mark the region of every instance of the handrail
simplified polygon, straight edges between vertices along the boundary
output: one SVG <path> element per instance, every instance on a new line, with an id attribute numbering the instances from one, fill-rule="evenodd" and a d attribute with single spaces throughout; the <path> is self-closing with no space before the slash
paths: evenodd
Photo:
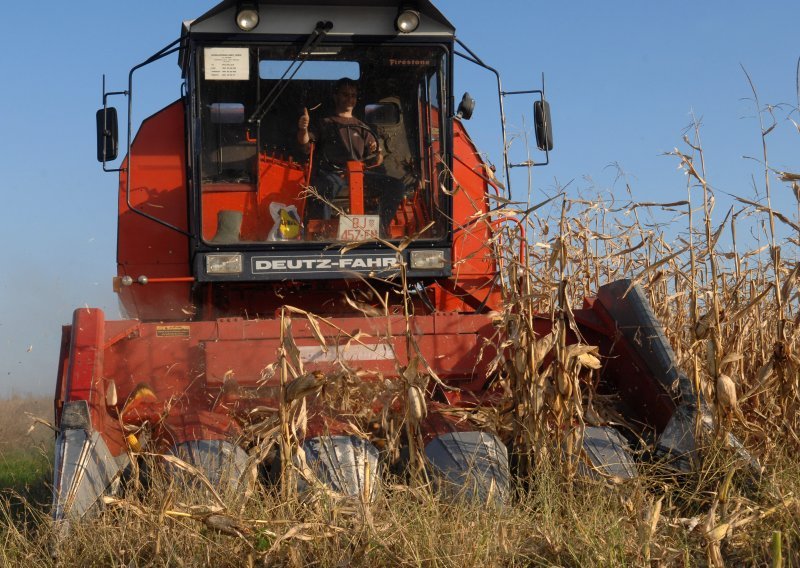
<path id="1" fill-rule="evenodd" d="M 180 37 L 160 50 L 143 62 L 135 66 L 130 70 L 128 78 L 128 112 L 127 121 L 128 125 L 127 134 L 127 168 L 125 168 L 126 174 L 126 205 L 131 211 L 188 237 L 192 237 L 191 233 L 157 217 L 134 207 L 131 201 L 131 188 L 132 156 L 131 151 L 132 141 L 133 75 L 135 71 L 166 56 L 184 49 L 184 46 L 173 47 L 181 42 Z"/>

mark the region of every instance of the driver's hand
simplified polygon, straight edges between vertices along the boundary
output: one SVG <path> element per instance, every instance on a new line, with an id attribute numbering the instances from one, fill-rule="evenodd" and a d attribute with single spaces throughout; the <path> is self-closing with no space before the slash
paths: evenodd
<path id="1" fill-rule="evenodd" d="M 303 108 L 303 113 L 300 117 L 298 121 L 298 127 L 302 132 L 308 129 L 310 122 L 309 114 L 307 108 Z"/>
<path id="2" fill-rule="evenodd" d="M 369 154 L 374 156 L 373 158 L 374 166 L 380 166 L 383 162 L 383 156 L 381 152 L 378 144 L 373 140 L 369 145 Z"/>
<path id="3" fill-rule="evenodd" d="M 381 150 L 377 143 L 373 140 L 369 146 L 369 153 L 372 157 L 373 167 L 380 166 L 383 162 L 383 154 L 381 154 Z"/>

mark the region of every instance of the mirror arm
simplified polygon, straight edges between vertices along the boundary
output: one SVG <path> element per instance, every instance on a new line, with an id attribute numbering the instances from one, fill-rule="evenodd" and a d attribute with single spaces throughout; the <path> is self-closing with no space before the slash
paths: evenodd
<path id="1" fill-rule="evenodd" d="M 102 77 L 103 109 L 103 122 L 104 126 L 107 125 L 108 97 L 121 95 L 125 96 L 129 95 L 128 91 L 120 91 L 106 92 L 106 78 L 104 73 Z M 102 168 L 104 172 L 118 172 L 122 171 L 122 168 L 107 168 L 106 166 L 107 162 L 105 149 L 107 148 L 104 140 Z M 103 134 L 105 138 L 111 134 L 108 130 L 104 130 Z"/>
<path id="2" fill-rule="evenodd" d="M 542 74 L 542 89 L 527 90 L 521 91 L 505 91 L 501 92 L 501 97 L 516 95 L 538 94 L 540 103 L 545 103 L 544 82 L 544 74 Z M 546 143 L 544 149 L 546 157 L 545 162 L 537 162 L 530 160 L 523 162 L 509 165 L 510 168 L 523 167 L 531 167 L 544 166 L 549 164 L 549 149 Z M 548 130 L 550 127 L 549 122 L 547 126 Z"/>
<path id="3" fill-rule="evenodd" d="M 508 146 L 506 130 L 506 120 L 504 106 L 504 97 L 500 75 L 498 71 L 485 63 L 466 45 L 460 39 L 455 38 L 456 43 L 469 53 L 469 57 L 457 51 L 453 52 L 457 55 L 489 71 L 494 74 L 496 78 L 500 113 L 502 137 L 504 167 L 507 196 L 510 200 L 512 194 L 510 172 L 510 166 L 508 156 Z"/>
<path id="4" fill-rule="evenodd" d="M 126 152 L 128 163 L 126 179 L 126 204 L 129 210 L 181 234 L 191 238 L 192 234 L 185 230 L 133 206 L 131 199 L 131 168 L 132 157 L 130 152 L 132 143 L 132 110 L 133 88 L 133 74 L 139 69 L 162 58 L 186 48 L 186 45 L 178 45 L 182 41 L 178 39 L 169 44 L 160 50 L 143 62 L 135 66 L 129 71 L 128 80 L 127 136 L 127 145 Z"/>

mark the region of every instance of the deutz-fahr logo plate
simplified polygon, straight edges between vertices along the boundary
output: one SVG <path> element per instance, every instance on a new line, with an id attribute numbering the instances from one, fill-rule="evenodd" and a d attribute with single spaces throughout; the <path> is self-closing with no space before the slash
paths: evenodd
<path id="1" fill-rule="evenodd" d="M 283 274 L 287 275 L 314 272 L 356 272 L 367 273 L 374 272 L 378 273 L 391 270 L 398 265 L 397 254 L 393 253 L 366 253 L 362 254 L 354 253 L 338 256 L 300 255 L 289 257 L 263 256 L 254 256 L 251 260 L 251 269 L 253 274 Z"/>

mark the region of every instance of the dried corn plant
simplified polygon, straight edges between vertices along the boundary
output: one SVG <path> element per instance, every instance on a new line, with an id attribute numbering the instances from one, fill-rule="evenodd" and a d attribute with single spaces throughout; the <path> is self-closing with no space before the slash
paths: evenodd
<path id="1" fill-rule="evenodd" d="M 536 205 L 497 201 L 497 207 L 470 220 L 493 228 L 492 251 L 502 272 L 495 283 L 502 292 L 503 309 L 492 315 L 497 329 L 492 388 L 499 394 L 490 404 L 469 409 L 428 407 L 432 390 L 446 388 L 421 355 L 411 324 L 415 307 L 403 271 L 392 284 L 401 302 L 392 302 L 368 283 L 344 301 L 368 317 L 404 317 L 404 338 L 393 338 L 390 327 L 379 338 L 337 329 L 330 320 L 290 305 L 282 309 L 279 358 L 267 366 L 257 394 L 277 400 L 275 407 L 256 407 L 237 417 L 243 433 L 239 443 L 249 454 L 248 470 L 254 480 L 265 462 L 279 463 L 281 486 L 252 485 L 241 504 L 209 491 L 202 474 L 180 461 L 171 464 L 201 482 L 178 488 L 147 447 L 145 431 L 136 433 L 143 446 L 130 450 L 149 476 L 147 484 L 128 480 L 128 492 L 106 500 L 104 513 L 77 526 L 69 546 L 60 550 L 62 563 L 137 565 L 419 565 L 464 566 L 561 565 L 761 565 L 800 558 L 800 361 L 797 342 L 800 334 L 800 229 L 797 218 L 773 209 L 770 193 L 779 182 L 800 202 L 800 175 L 772 169 L 765 148 L 772 124 L 762 125 L 765 198 L 735 198 L 736 205 L 720 215 L 714 206 L 718 193 L 708 176 L 698 127 L 690 127 L 682 147 L 670 154 L 686 174 L 686 199 L 667 203 L 637 202 L 622 170 L 611 190 L 556 191 Z M 604 284 L 625 276 L 642 285 L 695 391 L 713 412 L 717 432 L 697 428 L 699 462 L 694 473 L 677 478 L 644 461 L 638 479 L 618 484 L 580 477 L 582 438 L 585 426 L 611 422 L 626 427 L 610 396 L 598 392 L 599 349 L 580 337 L 572 311 Z M 445 504 L 430 493 L 418 424 L 431 412 L 451 413 L 481 429 L 497 433 L 513 452 L 520 482 L 514 500 L 504 508 Z M 325 416 L 334 416 L 345 431 L 374 443 L 388 462 L 399 462 L 407 450 L 412 482 L 384 471 L 384 487 L 373 500 L 346 501 L 327 491 L 306 462 L 302 443 L 310 426 Z M 25 523 L 18 523 L 8 502 L 0 503 L 1 564 L 49 565 L 52 527 L 40 510 L 28 511 Z M 395 381 L 354 367 L 345 354 L 351 346 L 390 345 L 402 340 L 408 356 L 397 364 Z M 323 353 L 332 354 L 331 372 L 307 372 L 292 330 L 307 323 Z M 726 442 L 732 432 L 765 468 L 761 476 L 751 475 Z M 297 493 L 298 478 L 311 487 L 312 499 Z M 740 241 L 750 231 L 756 241 Z M 395 247 L 400 253 L 414 238 Z"/>

